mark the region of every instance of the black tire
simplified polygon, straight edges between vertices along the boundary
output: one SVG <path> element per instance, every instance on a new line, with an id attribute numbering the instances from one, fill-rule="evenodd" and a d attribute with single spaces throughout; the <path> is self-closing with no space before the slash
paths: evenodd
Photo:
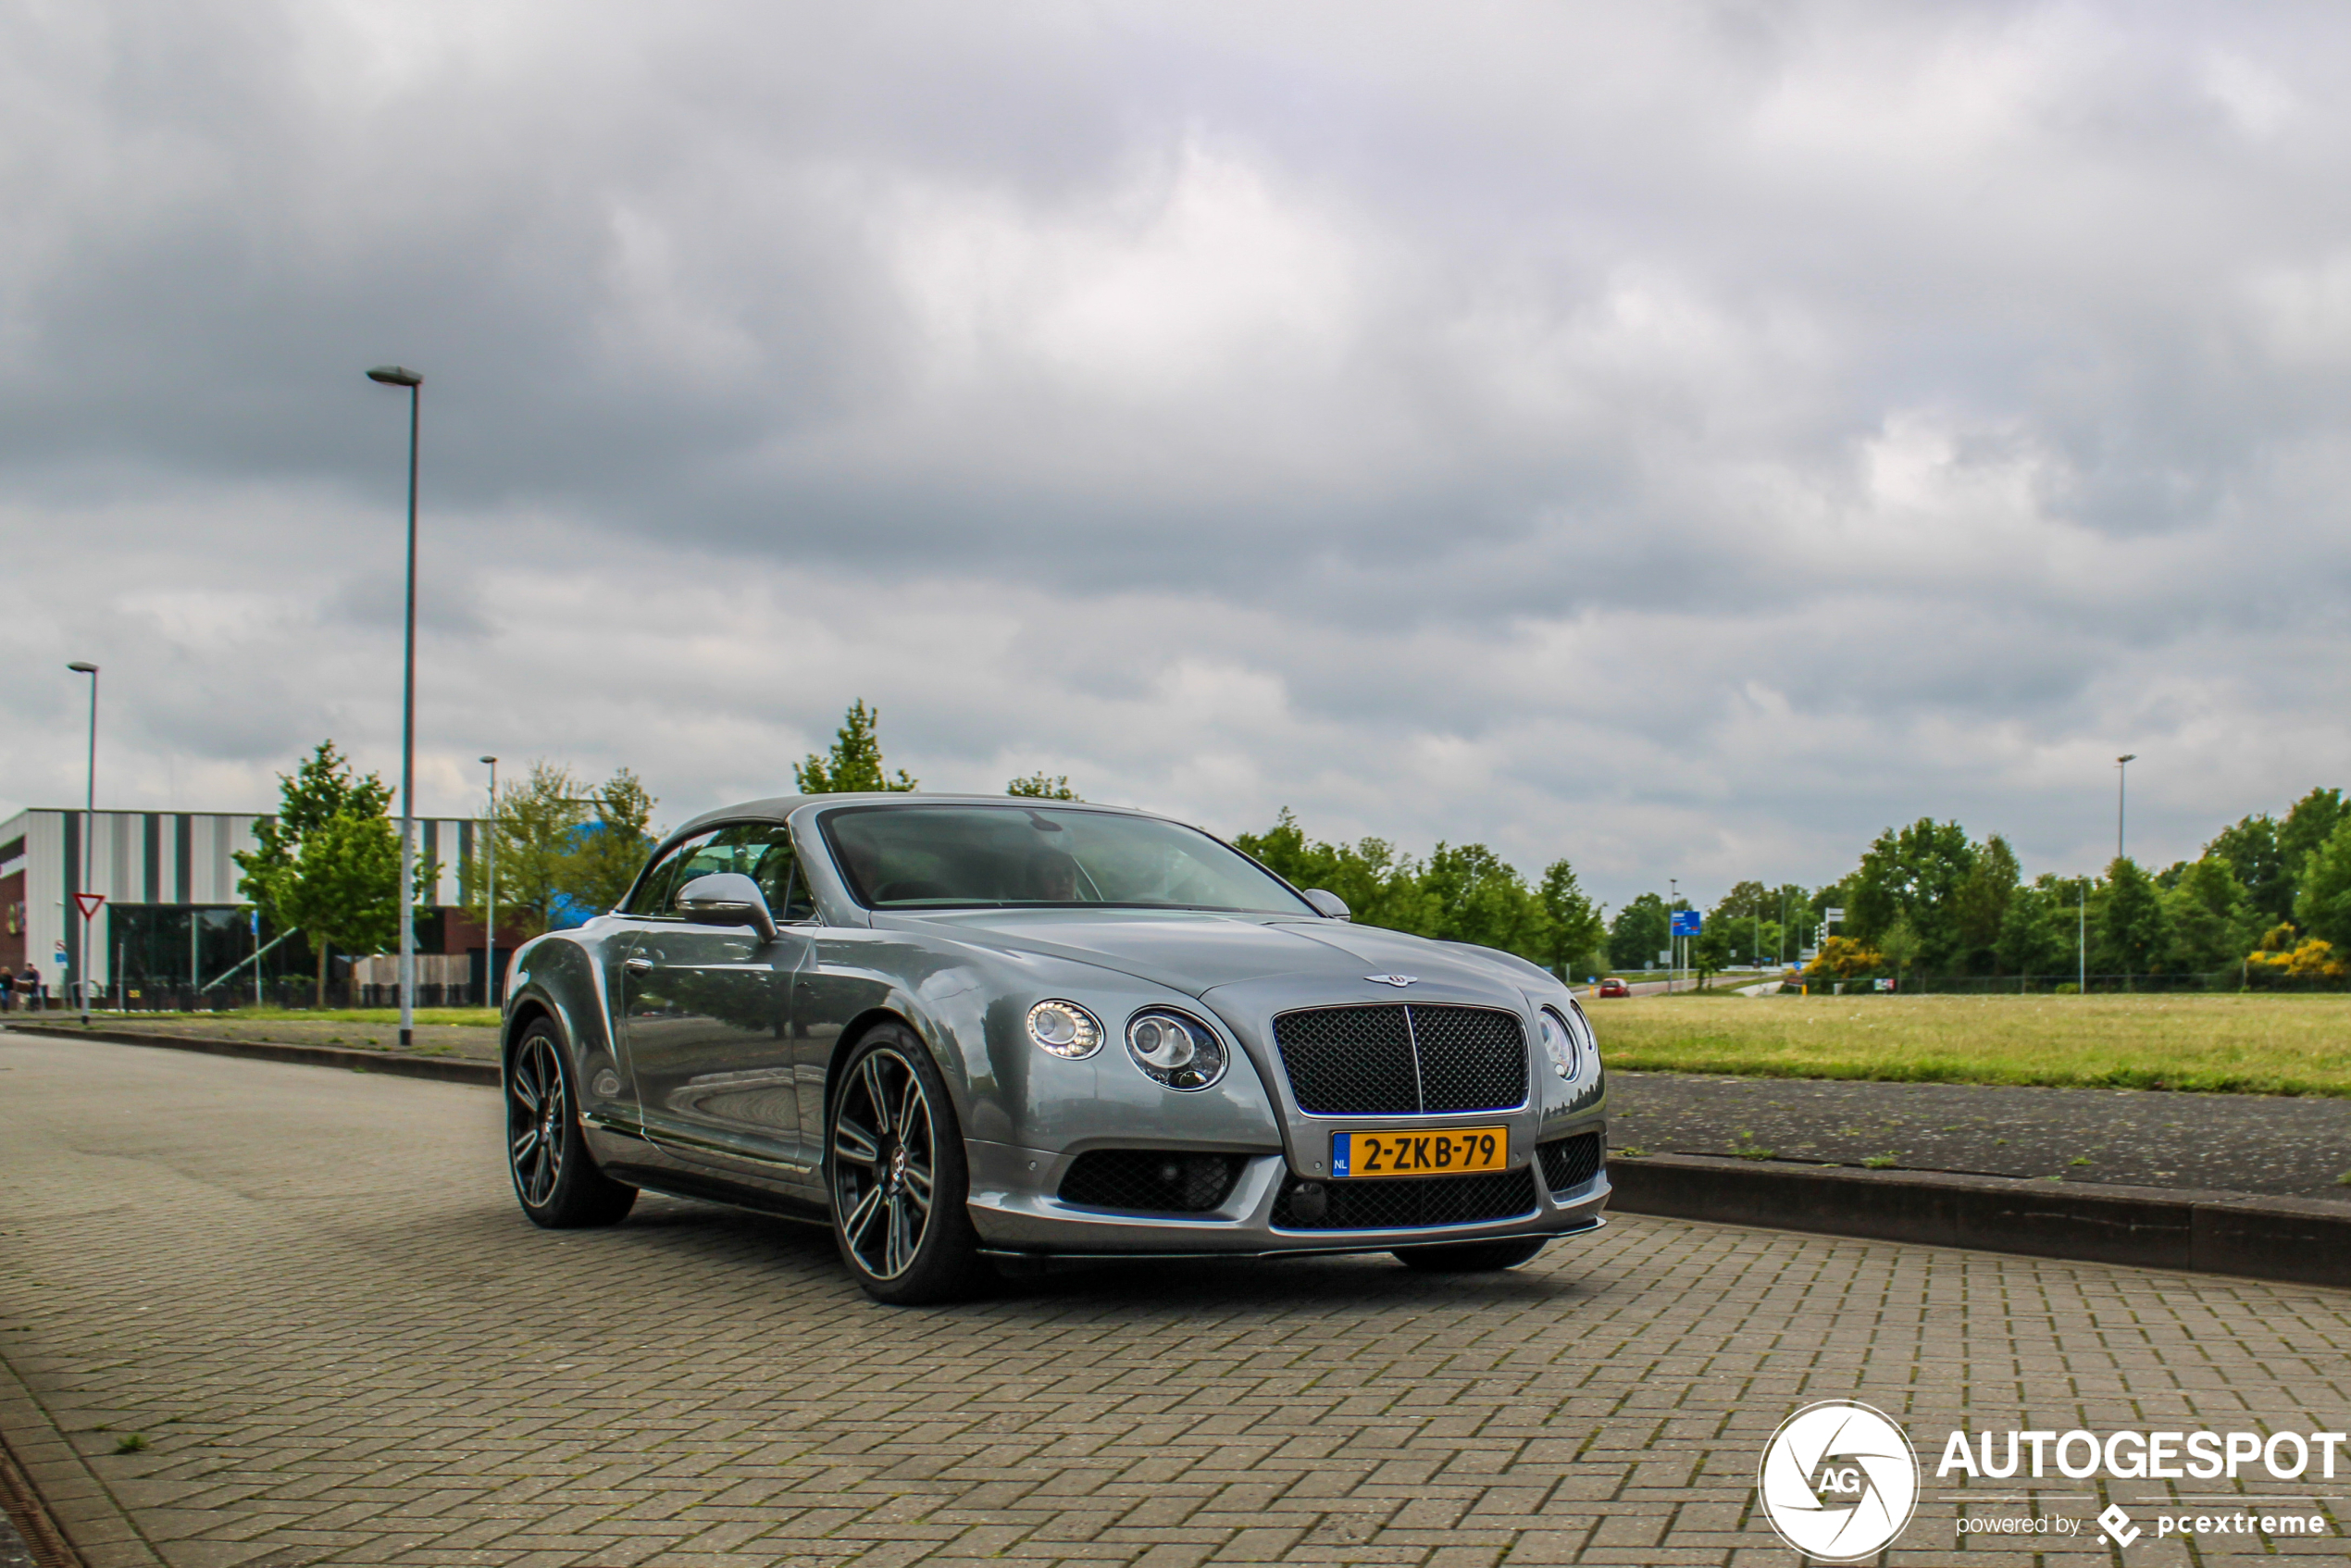
<path id="1" fill-rule="evenodd" d="M 1547 1243 L 1549 1237 L 1533 1237 L 1399 1249 L 1392 1254 L 1407 1267 L 1424 1272 L 1443 1273 L 1495 1272 L 1514 1267 L 1532 1260 Z"/>
<path id="2" fill-rule="evenodd" d="M 871 1297 L 885 1303 L 909 1305 L 964 1300 L 980 1292 L 991 1279 L 967 1211 L 968 1171 L 960 1127 L 943 1079 L 924 1044 L 904 1026 L 883 1023 L 862 1037 L 844 1062 L 827 1107 L 825 1172 L 837 1245 L 852 1275 Z"/>
<path id="3" fill-rule="evenodd" d="M 543 1227 L 563 1229 L 612 1226 L 627 1216 L 638 1195 L 638 1189 L 609 1178 L 595 1164 L 579 1127 L 570 1071 L 560 1038 L 553 1025 L 542 1018 L 529 1026 L 508 1061 L 504 1077 L 509 1167 L 518 1201 L 530 1221 Z"/>

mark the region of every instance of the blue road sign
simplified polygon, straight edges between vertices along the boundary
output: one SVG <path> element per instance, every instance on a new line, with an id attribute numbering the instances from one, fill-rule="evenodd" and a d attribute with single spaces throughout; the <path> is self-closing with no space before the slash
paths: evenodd
<path id="1" fill-rule="evenodd" d="M 1701 913 L 1697 911 L 1672 911 L 1670 915 L 1670 928 L 1672 936 L 1680 937 L 1700 935 L 1702 921 Z"/>

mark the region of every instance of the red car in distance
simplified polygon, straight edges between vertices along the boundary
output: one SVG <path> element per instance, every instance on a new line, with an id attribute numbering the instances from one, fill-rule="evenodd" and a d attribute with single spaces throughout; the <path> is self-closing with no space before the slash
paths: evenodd
<path id="1" fill-rule="evenodd" d="M 1601 979 L 1595 994 L 1600 998 L 1623 998 L 1632 995 L 1628 985 L 1620 977 L 1611 977 Z"/>

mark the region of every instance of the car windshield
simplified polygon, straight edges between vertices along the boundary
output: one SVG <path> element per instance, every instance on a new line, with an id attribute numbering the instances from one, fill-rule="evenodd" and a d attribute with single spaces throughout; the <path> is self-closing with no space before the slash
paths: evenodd
<path id="1" fill-rule="evenodd" d="M 870 908 L 904 909 L 968 906 L 1124 906 L 1294 915 L 1314 913 L 1293 891 L 1247 858 L 1195 829 L 1151 818 L 1040 806 L 896 805 L 850 808 L 827 814 L 822 828 L 852 892 Z"/>

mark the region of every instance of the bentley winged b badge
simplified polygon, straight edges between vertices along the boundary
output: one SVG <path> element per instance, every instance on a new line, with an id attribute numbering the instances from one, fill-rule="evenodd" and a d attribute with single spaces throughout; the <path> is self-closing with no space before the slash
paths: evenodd
<path id="1" fill-rule="evenodd" d="M 1382 974 L 1364 977 L 1367 980 L 1377 983 L 1382 983 L 1399 989 L 1407 987 L 1417 982 L 1418 977 L 1398 974 Z"/>

